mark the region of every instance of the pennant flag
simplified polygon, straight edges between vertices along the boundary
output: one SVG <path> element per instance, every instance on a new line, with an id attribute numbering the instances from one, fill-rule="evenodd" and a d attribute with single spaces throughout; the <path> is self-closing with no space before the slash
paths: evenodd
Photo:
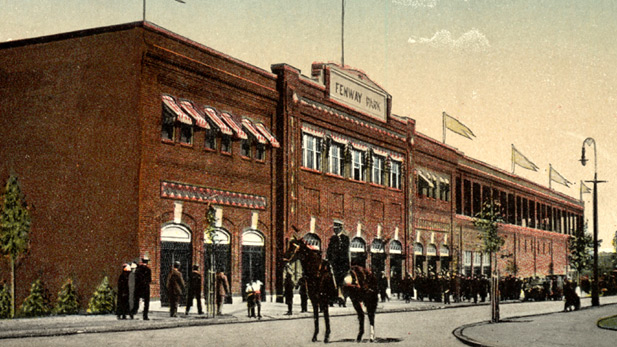
<path id="1" fill-rule="evenodd" d="M 581 180 L 580 183 L 580 199 L 582 202 L 583 198 L 583 194 L 590 193 L 591 193 L 592 190 Z"/>
<path id="2" fill-rule="evenodd" d="M 472 139 L 471 136 L 475 137 L 475 134 L 466 126 L 456 119 L 448 115 L 447 113 L 443 112 L 443 126 L 444 144 L 445 140 L 446 129 L 450 130 L 460 135 L 469 139 Z"/>
<path id="3" fill-rule="evenodd" d="M 555 170 L 553 169 L 551 164 L 549 164 L 549 188 L 552 181 L 554 181 L 561 184 L 566 186 L 567 188 L 572 183 L 565 178 Z"/>
<path id="4" fill-rule="evenodd" d="M 517 150 L 513 144 L 512 145 L 512 173 L 514 173 L 515 165 L 518 165 L 524 168 L 529 170 L 536 171 L 538 170 L 538 167 L 525 156 Z"/>

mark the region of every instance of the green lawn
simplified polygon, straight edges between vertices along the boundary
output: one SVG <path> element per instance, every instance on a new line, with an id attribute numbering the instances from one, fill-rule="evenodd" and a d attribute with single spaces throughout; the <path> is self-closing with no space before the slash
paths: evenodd
<path id="1" fill-rule="evenodd" d="M 602 328 L 608 329 L 617 330 L 617 316 L 610 316 L 612 317 L 607 317 L 603 318 L 598 321 L 598 326 Z"/>

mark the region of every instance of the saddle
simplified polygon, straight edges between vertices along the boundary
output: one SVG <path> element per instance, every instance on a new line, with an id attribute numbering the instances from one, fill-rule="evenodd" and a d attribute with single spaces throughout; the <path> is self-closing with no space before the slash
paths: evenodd
<path id="1" fill-rule="evenodd" d="M 366 290 L 372 290 L 371 279 L 373 274 L 367 269 L 362 267 L 356 266 L 352 266 L 348 273 L 344 276 L 343 281 L 343 285 L 350 288 L 356 288 Z"/>

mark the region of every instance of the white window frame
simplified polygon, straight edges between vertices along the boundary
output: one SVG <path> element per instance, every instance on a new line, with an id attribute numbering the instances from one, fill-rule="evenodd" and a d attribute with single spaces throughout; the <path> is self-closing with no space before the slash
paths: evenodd
<path id="1" fill-rule="evenodd" d="M 352 149 L 351 153 L 352 155 L 352 163 L 351 178 L 358 181 L 366 181 L 366 164 L 363 151 Z"/>
<path id="2" fill-rule="evenodd" d="M 344 147 L 340 144 L 333 142 L 330 147 L 329 156 L 329 172 L 334 175 L 343 176 L 344 172 L 343 173 L 344 167 Z"/>
<path id="3" fill-rule="evenodd" d="M 321 138 L 305 133 L 303 133 L 303 166 L 306 168 L 321 171 Z"/>
<path id="4" fill-rule="evenodd" d="M 400 173 L 401 163 L 396 161 L 391 161 L 390 170 L 390 181 L 389 185 L 391 188 L 400 189 Z"/>
<path id="5" fill-rule="evenodd" d="M 383 177 L 384 170 L 385 158 L 381 156 L 377 155 L 373 155 L 372 179 L 372 183 L 380 185 L 384 185 L 384 175 Z"/>

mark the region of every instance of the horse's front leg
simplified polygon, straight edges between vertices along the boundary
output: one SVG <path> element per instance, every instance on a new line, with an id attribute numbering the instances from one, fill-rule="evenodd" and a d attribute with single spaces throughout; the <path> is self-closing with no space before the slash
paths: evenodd
<path id="1" fill-rule="evenodd" d="M 324 343 L 328 343 L 329 341 L 329 337 L 331 332 L 329 318 L 329 306 L 327 300 L 323 302 L 322 301 L 322 306 L 325 324 L 325 328 L 326 328 L 324 339 Z"/>
<path id="2" fill-rule="evenodd" d="M 368 316 L 370 325 L 370 333 L 369 338 L 372 343 L 375 339 L 375 314 L 378 302 L 378 300 L 377 295 L 371 296 L 369 294 L 369 298 L 367 304 L 366 302 L 367 312 Z"/>
<path id="3" fill-rule="evenodd" d="M 313 307 L 314 319 L 314 334 L 312 339 L 312 343 L 317 341 L 317 337 L 319 330 L 319 306 L 317 302 L 317 301 L 310 300 Z"/>
<path id="4" fill-rule="evenodd" d="M 362 341 L 362 337 L 364 333 L 364 313 L 360 301 L 354 298 L 352 298 L 352 302 L 353 306 L 356 311 L 359 323 L 359 331 L 357 337 L 356 342 L 360 342 Z"/>

